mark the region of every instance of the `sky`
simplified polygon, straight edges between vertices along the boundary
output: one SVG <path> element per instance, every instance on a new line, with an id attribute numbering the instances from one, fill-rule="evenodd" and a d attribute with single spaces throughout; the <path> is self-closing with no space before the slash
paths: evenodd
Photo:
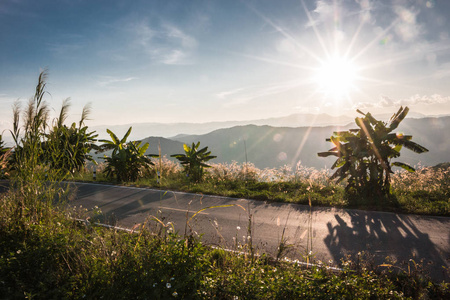
<path id="1" fill-rule="evenodd" d="M 377 113 L 394 113 L 404 104 L 412 111 L 426 115 L 450 114 L 450 1 L 446 0 L 250 0 L 246 1 L 228 0 L 157 1 L 123 0 L 0 0 L 0 130 L 10 128 L 12 119 L 11 107 L 18 99 L 24 105 L 33 94 L 40 71 L 48 70 L 46 102 L 57 112 L 65 98 L 71 98 L 71 118 L 78 121 L 83 106 L 89 103 L 93 106 L 89 125 L 124 124 L 142 122 L 200 122 L 262 119 L 300 113 L 354 114 L 356 109 Z"/>

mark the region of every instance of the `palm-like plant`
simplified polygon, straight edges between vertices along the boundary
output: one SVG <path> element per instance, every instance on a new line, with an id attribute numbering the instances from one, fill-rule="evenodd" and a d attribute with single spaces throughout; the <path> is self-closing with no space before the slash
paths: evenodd
<path id="1" fill-rule="evenodd" d="M 44 143 L 46 154 L 45 158 L 50 167 L 70 172 L 80 171 L 85 164 L 86 161 L 90 161 L 96 163 L 91 155 L 89 154 L 91 150 L 99 148 L 94 144 L 98 135 L 94 132 L 89 132 L 87 126 L 84 126 L 84 122 L 90 113 L 90 106 L 88 105 L 83 108 L 82 115 L 77 127 L 75 122 L 69 127 L 63 124 L 68 115 L 68 109 L 70 105 L 69 100 L 64 100 L 59 116 L 55 121 L 50 133 L 46 135 L 47 140 Z"/>
<path id="2" fill-rule="evenodd" d="M 191 180 L 195 182 L 199 182 L 202 180 L 204 172 L 204 168 L 208 168 L 211 167 L 204 162 L 206 162 L 217 157 L 217 156 L 210 155 L 212 151 L 208 151 L 208 147 L 205 147 L 199 150 L 200 142 L 196 144 L 192 143 L 192 146 L 190 147 L 186 144 L 183 145 L 183 148 L 186 154 L 175 154 L 170 156 L 177 158 L 184 167 L 184 172 Z"/>
<path id="3" fill-rule="evenodd" d="M 142 169 L 149 169 L 151 165 L 154 165 L 150 158 L 151 157 L 158 157 L 158 155 L 144 155 L 149 146 L 149 142 L 141 146 L 141 141 L 134 141 L 126 142 L 127 139 L 131 132 L 132 128 L 131 126 L 122 139 L 119 140 L 117 136 L 112 131 L 108 129 L 107 130 L 112 140 L 99 140 L 105 144 L 100 145 L 100 152 L 112 150 L 111 156 L 105 156 L 104 158 L 107 164 L 104 172 L 106 176 L 111 178 L 115 176 L 119 182 L 126 181 L 136 181 L 142 173 Z"/>
<path id="4" fill-rule="evenodd" d="M 331 142 L 336 146 L 326 152 L 317 153 L 319 157 L 336 156 L 338 158 L 331 168 L 336 170 L 331 179 L 337 178 L 340 181 L 347 178 L 349 182 L 345 190 L 358 196 L 369 197 L 376 195 L 383 197 L 390 194 L 390 175 L 392 172 L 391 166 L 395 166 L 400 167 L 410 172 L 415 172 L 414 168 L 402 162 L 391 162 L 391 160 L 400 156 L 400 150 L 404 147 L 417 153 L 421 153 L 429 151 L 424 147 L 411 141 L 412 136 L 391 132 L 398 127 L 400 123 L 406 116 L 409 110 L 408 107 L 402 107 L 393 115 L 388 123 L 376 120 L 370 113 L 365 114 L 358 110 L 364 117 L 355 119 L 356 125 L 360 128 L 346 131 L 335 132 L 327 141 Z"/>

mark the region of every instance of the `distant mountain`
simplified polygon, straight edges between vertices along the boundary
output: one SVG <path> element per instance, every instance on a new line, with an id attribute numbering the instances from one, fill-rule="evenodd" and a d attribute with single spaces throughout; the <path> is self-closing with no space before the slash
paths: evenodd
<path id="1" fill-rule="evenodd" d="M 110 129 L 120 137 L 132 126 L 133 130 L 129 138 L 133 140 L 141 139 L 145 137 L 152 136 L 170 137 L 182 135 L 205 134 L 218 129 L 228 128 L 245 125 L 267 125 L 277 127 L 292 127 L 315 126 L 343 125 L 353 121 L 353 118 L 348 116 L 333 116 L 326 114 L 293 114 L 288 116 L 275 118 L 240 121 L 212 122 L 202 123 L 139 123 L 120 125 L 111 125 L 91 126 L 89 129 L 96 130 L 100 138 L 109 138 L 105 129 Z"/>
<path id="2" fill-rule="evenodd" d="M 199 135 L 185 135 L 172 138 L 173 140 L 183 143 L 201 142 L 202 146 L 209 146 L 213 154 L 219 156 L 213 162 L 229 162 L 236 161 L 242 163 L 246 158 L 260 168 L 273 167 L 279 167 L 285 164 L 294 165 L 300 160 L 304 166 L 319 168 L 330 167 L 335 159 L 331 158 L 318 158 L 317 153 L 332 148 L 331 143 L 324 141 L 335 131 L 357 127 L 353 123 L 343 126 L 307 127 L 299 127 L 295 128 L 248 125 L 216 130 L 207 134 Z M 435 165 L 439 163 L 450 161 L 450 117 L 441 117 L 439 118 L 405 119 L 396 132 L 401 132 L 412 135 L 414 141 L 428 148 L 430 152 L 422 154 L 417 154 L 407 149 L 401 150 L 401 157 L 397 160 L 413 165 L 420 163 L 424 165 Z M 166 150 L 171 154 L 180 152 L 180 148 Z"/>
<path id="3" fill-rule="evenodd" d="M 354 122 L 354 117 L 341 115 L 339 116 L 334 116 L 327 114 L 302 114 L 298 113 L 282 117 L 264 119 L 236 121 L 197 123 L 137 123 L 121 125 L 110 125 L 90 126 L 90 129 L 96 131 L 101 139 L 109 139 L 109 135 L 106 133 L 106 129 L 110 129 L 121 138 L 131 125 L 133 129 L 129 139 L 134 140 L 138 140 L 150 136 L 159 136 L 167 138 L 174 137 L 178 138 L 184 135 L 199 135 L 206 134 L 215 130 L 247 125 L 266 125 L 274 127 L 308 127 L 331 126 L 331 125 L 340 126 Z M 425 115 L 418 113 L 411 112 L 407 117 L 414 118 L 423 118 Z M 374 116 L 382 120 L 388 120 L 392 114 L 383 114 Z"/>
<path id="4" fill-rule="evenodd" d="M 149 137 L 142 140 L 143 144 L 147 142 L 149 143 L 149 147 L 146 152 L 146 154 L 159 154 L 159 145 L 161 149 L 161 154 L 162 156 L 166 155 L 168 159 L 169 157 L 170 159 L 170 155 L 175 154 L 184 153 L 183 147 L 183 143 L 181 142 L 161 137 Z"/>

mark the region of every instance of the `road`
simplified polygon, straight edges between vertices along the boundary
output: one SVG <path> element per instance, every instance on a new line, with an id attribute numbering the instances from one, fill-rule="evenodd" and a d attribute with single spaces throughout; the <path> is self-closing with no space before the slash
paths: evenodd
<path id="1" fill-rule="evenodd" d="M 353 257 L 362 252 L 369 253 L 375 263 L 380 264 L 388 257 L 395 259 L 400 267 L 407 269 L 406 263 L 411 259 L 429 266 L 431 276 L 439 280 L 450 280 L 444 273 L 444 268 L 450 268 L 450 218 L 445 217 L 422 216 L 357 210 L 314 207 L 310 210 L 309 206 L 269 202 L 213 196 L 205 196 L 187 193 L 161 191 L 154 189 L 115 186 L 99 184 L 76 183 L 77 190 L 71 205 L 81 206 L 90 210 L 98 205 L 104 215 L 104 222 L 115 219 L 119 227 L 132 228 L 137 224 L 156 225 L 156 221 L 150 220 L 153 215 L 165 223 L 172 222 L 179 233 L 190 232 L 201 235 L 204 242 L 233 249 L 238 245 L 246 244 L 250 234 L 254 246 L 258 252 L 276 255 L 282 236 L 290 246 L 286 254 L 288 258 L 303 260 L 308 252 L 317 261 L 328 262 L 332 260 L 334 265 L 349 255 Z M 250 214 L 252 220 L 251 233 L 248 232 Z M 202 209 L 209 207 L 231 205 L 226 207 Z M 200 212 L 187 224 L 187 222 L 196 212 Z"/>
<path id="2" fill-rule="evenodd" d="M 354 259 L 357 254 L 363 252 L 368 253 L 376 264 L 382 264 L 388 256 L 397 261 L 397 265 L 407 271 L 409 259 L 417 263 L 421 261 L 428 267 L 431 276 L 437 280 L 450 281 L 443 268 L 450 269 L 450 217 L 442 217 L 411 215 L 357 210 L 314 207 L 310 208 L 304 205 L 277 203 L 213 196 L 205 196 L 187 193 L 161 191 L 154 189 L 115 186 L 102 184 L 74 183 L 74 196 L 70 202 L 71 206 L 83 207 L 91 212 L 96 205 L 103 213 L 101 220 L 104 224 L 113 222 L 118 226 L 131 229 L 136 225 L 145 223 L 149 226 L 156 226 L 156 221 L 152 220 L 152 215 L 165 223 L 172 222 L 180 235 L 186 232 L 201 235 L 204 242 L 230 249 L 236 249 L 236 245 L 248 245 L 248 236 L 251 236 L 253 245 L 258 253 L 268 253 L 274 257 L 283 236 L 289 246 L 287 252 L 282 256 L 303 261 L 309 252 L 315 262 L 321 261 L 327 263 L 331 260 L 335 266 L 349 255 Z M 249 214 L 252 220 L 251 233 L 248 232 Z M 204 209 L 212 206 L 229 206 L 225 207 Z M 0 189 L 8 184 L 0 182 Z M 197 212 L 196 216 L 186 223 Z"/>

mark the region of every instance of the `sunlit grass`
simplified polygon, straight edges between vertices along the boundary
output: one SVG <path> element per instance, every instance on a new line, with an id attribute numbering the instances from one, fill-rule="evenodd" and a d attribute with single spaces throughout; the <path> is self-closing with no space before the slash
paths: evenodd
<path id="1" fill-rule="evenodd" d="M 316 266 L 306 268 L 296 263 L 271 258 L 265 255 L 259 256 L 242 255 L 219 248 L 211 248 L 192 235 L 181 236 L 173 232 L 172 228 L 157 218 L 150 218 L 131 232 L 94 226 L 95 217 L 81 207 L 75 207 L 63 209 L 47 206 L 44 213 L 26 209 L 26 213 L 20 216 L 15 213 L 20 205 L 20 193 L 12 192 L 0 196 L 0 295 L 9 299 L 23 298 L 56 299 L 147 299 L 291 299 L 310 298 L 405 299 L 416 296 L 446 299 L 449 293 L 449 284 L 431 282 L 415 271 L 401 274 L 390 268 L 381 270 L 367 261 L 344 261 L 342 271 L 337 271 L 318 261 Z M 236 248 L 249 250 L 252 246 L 248 242 Z M 86 220 L 81 222 L 74 219 Z"/>
<path id="2" fill-rule="evenodd" d="M 448 168 L 419 167 L 415 173 L 403 172 L 397 172 L 391 176 L 392 188 L 392 195 L 389 200 L 375 205 L 364 199 L 360 199 L 356 202 L 348 200 L 345 191 L 345 182 L 338 184 L 329 180 L 331 173 L 328 169 L 319 170 L 298 164 L 293 168 L 286 166 L 279 168 L 260 169 L 251 164 L 225 163 L 211 164 L 211 168 L 206 169 L 205 179 L 199 183 L 193 183 L 189 181 L 178 164 L 164 157 L 160 160 L 155 160 L 155 167 L 143 174 L 143 177 L 134 182 L 123 183 L 130 185 L 198 193 L 268 201 L 294 203 L 308 205 L 310 199 L 313 206 L 328 206 L 344 208 L 354 208 L 434 215 L 450 215 L 450 172 Z M 89 167 L 74 176 L 74 180 L 93 181 L 93 168 Z M 102 173 L 103 164 L 96 167 L 96 182 L 107 182 L 108 180 Z M 160 173 L 160 177 L 157 176 L 157 169 Z"/>

